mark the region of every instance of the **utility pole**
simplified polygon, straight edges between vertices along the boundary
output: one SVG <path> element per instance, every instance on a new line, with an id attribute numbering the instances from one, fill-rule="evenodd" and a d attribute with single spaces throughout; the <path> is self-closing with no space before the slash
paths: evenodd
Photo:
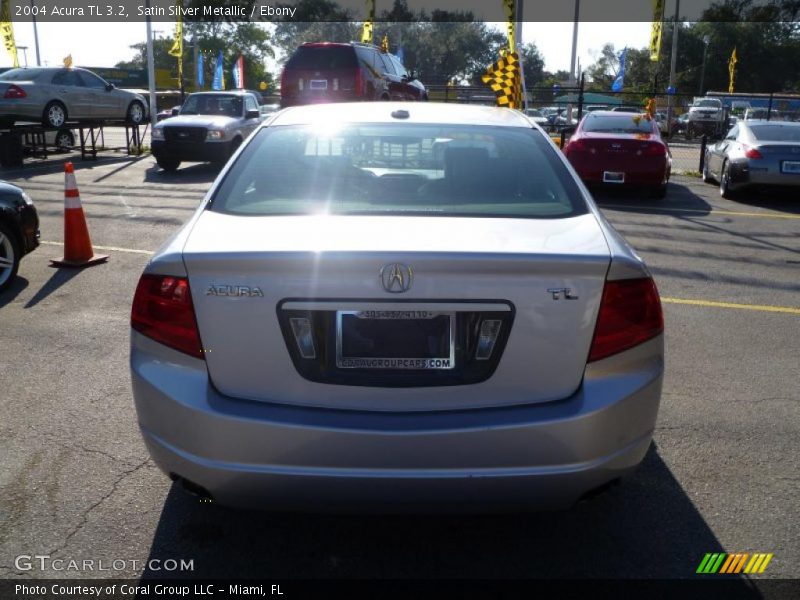
<path id="1" fill-rule="evenodd" d="M 702 64 L 700 82 L 700 86 L 698 95 L 702 96 L 704 92 L 704 80 L 705 76 L 706 64 L 707 52 L 710 41 L 710 36 L 706 35 L 703 38 L 704 45 L 703 50 Z"/>
<path id="2" fill-rule="evenodd" d="M 522 96 L 522 103 L 521 110 L 527 109 L 527 94 L 524 73 L 523 53 L 522 44 L 523 9 L 523 0 L 516 0 L 515 5 L 515 48 L 519 57 L 519 62 Z"/>
<path id="3" fill-rule="evenodd" d="M 569 83 L 573 86 L 576 80 L 575 73 L 577 50 L 578 29 L 580 6 L 580 0 L 575 0 L 574 9 L 573 31 L 572 44 L 570 68 L 570 74 Z"/>
<path id="4" fill-rule="evenodd" d="M 149 15 L 150 11 L 150 0 L 146 0 L 147 15 L 146 18 L 146 38 L 147 60 L 149 98 L 149 109 L 151 125 L 155 127 L 157 120 L 157 110 L 155 88 L 155 70 L 154 65 L 153 42 L 152 28 L 151 19 Z"/>
<path id="5" fill-rule="evenodd" d="M 676 0 L 675 16 L 673 26 L 673 34 L 671 54 L 669 85 L 674 91 L 675 87 L 676 65 L 678 40 L 680 0 Z M 671 126 L 673 119 L 673 113 L 674 93 L 668 94 L 668 102 L 667 123 L 668 131 L 671 135 Z"/>
<path id="6" fill-rule="evenodd" d="M 37 67 L 41 66 L 38 35 L 38 30 L 35 12 L 35 10 L 31 11 L 34 36 L 36 60 Z M 34 8 L 34 0 L 30 0 L 30 4 L 32 9 Z"/>

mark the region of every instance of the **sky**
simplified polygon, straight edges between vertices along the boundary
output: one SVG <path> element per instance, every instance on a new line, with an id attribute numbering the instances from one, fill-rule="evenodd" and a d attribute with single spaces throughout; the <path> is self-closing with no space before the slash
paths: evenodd
<path id="1" fill-rule="evenodd" d="M 145 23 L 106 22 L 102 23 L 73 23 L 39 22 L 38 27 L 39 41 L 42 64 L 60 65 L 64 57 L 71 53 L 75 66 L 98 67 L 112 67 L 119 61 L 130 60 L 134 53 L 130 48 L 132 44 L 145 41 Z M 620 50 L 626 46 L 641 48 L 649 43 L 650 23 L 634 22 L 617 23 L 585 22 L 578 25 L 578 54 L 581 65 L 584 69 L 593 63 L 605 43 L 612 42 Z M 523 42 L 535 42 L 545 58 L 545 69 L 550 71 L 569 70 L 573 25 L 569 22 L 542 23 L 536 22 L 526 22 L 523 27 Z M 29 66 L 35 66 L 36 62 L 34 46 L 33 27 L 31 23 L 20 22 L 13 24 L 17 46 L 27 46 L 27 60 Z M 154 22 L 153 27 L 155 36 L 173 35 L 171 24 L 166 22 Z M 0 46 L 0 67 L 11 67 L 11 57 Z M 19 51 L 20 65 L 25 65 L 24 53 Z"/>

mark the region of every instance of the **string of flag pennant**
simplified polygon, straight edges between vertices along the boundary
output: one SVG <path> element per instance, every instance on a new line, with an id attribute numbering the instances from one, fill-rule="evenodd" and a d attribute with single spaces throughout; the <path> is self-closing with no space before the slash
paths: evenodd
<path id="1" fill-rule="evenodd" d="M 17 49 L 15 42 L 13 28 L 10 18 L 9 0 L 2 0 L 0 7 L 0 34 L 2 37 L 6 48 L 12 59 L 12 64 L 15 68 L 19 67 L 19 63 Z"/>
<path id="2" fill-rule="evenodd" d="M 515 46 L 515 15 L 516 11 L 515 0 L 503 0 L 507 18 L 508 47 L 501 50 L 500 59 L 487 68 L 482 77 L 482 81 L 490 86 L 495 94 L 498 107 L 519 108 L 524 106 L 522 90 L 522 75 L 520 58 Z"/>

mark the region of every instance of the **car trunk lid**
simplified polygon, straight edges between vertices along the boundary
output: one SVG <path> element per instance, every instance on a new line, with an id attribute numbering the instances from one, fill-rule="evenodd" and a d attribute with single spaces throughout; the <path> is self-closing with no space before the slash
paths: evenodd
<path id="1" fill-rule="evenodd" d="M 183 251 L 210 379 L 221 392 L 234 397 L 281 403 L 370 410 L 432 410 L 543 402 L 564 398 L 576 390 L 582 379 L 609 261 L 609 251 L 600 226 L 592 213 L 565 219 L 482 219 L 437 217 L 309 216 L 240 217 L 207 211 L 200 216 Z M 356 377 L 311 381 L 299 372 L 291 334 L 281 327 L 281 311 L 288 307 L 332 311 L 405 308 L 435 310 L 438 305 L 443 313 L 498 312 L 510 331 L 494 375 L 471 385 L 429 384 L 438 386 L 433 394 L 430 386 L 382 384 L 376 371 Z M 403 294 L 387 293 L 382 284 L 381 269 L 399 263 L 413 268 L 413 286 Z M 328 374 L 339 371 L 331 361 L 332 339 L 317 338 L 317 354 L 328 360 Z"/>

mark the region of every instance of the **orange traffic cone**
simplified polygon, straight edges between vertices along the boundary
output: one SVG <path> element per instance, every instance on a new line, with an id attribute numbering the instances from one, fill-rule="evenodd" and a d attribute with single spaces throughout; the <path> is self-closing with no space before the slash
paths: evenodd
<path id="1" fill-rule="evenodd" d="M 71 267 L 85 267 L 104 262 L 108 259 L 108 255 L 98 255 L 94 254 L 75 178 L 73 164 L 68 161 L 65 165 L 65 209 L 64 232 L 64 257 L 50 260 L 53 265 Z"/>

